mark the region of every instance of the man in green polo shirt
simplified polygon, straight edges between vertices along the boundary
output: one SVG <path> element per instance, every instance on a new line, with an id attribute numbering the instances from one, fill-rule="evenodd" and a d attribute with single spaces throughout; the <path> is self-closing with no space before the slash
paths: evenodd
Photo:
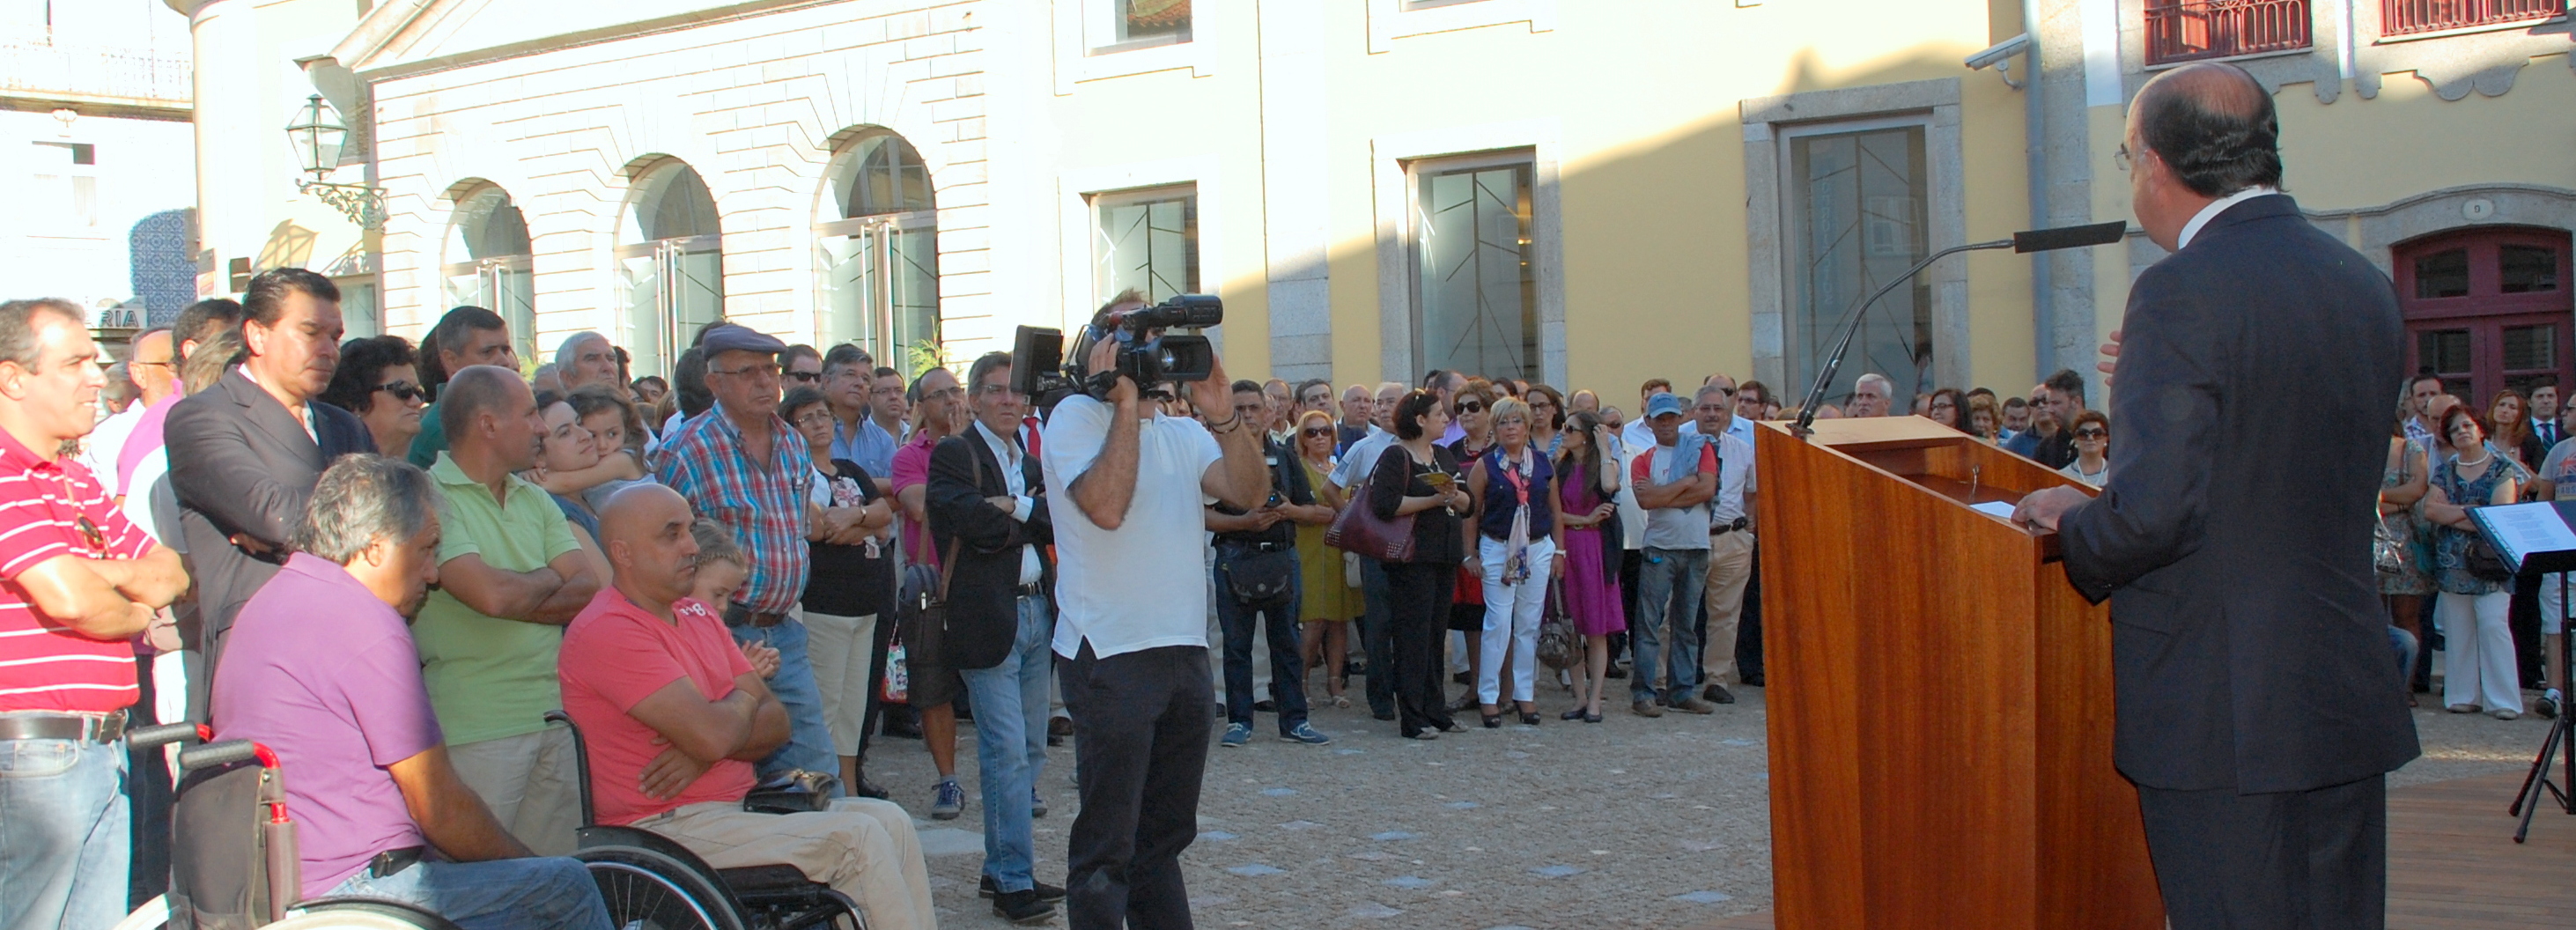
<path id="1" fill-rule="evenodd" d="M 430 594 L 413 629 L 424 665 L 423 675 L 456 771 L 515 837 L 540 855 L 569 854 L 579 816 L 579 787 L 574 745 L 568 731 L 544 723 L 543 714 L 561 706 L 556 664 L 564 627 L 597 591 L 600 583 L 561 511 L 542 488 L 514 474 L 533 465 L 544 429 L 529 387 L 510 369 L 477 365 L 455 373 L 444 390 L 439 417 L 452 444 L 429 469 L 441 495 L 440 588 Z"/>
<path id="2" fill-rule="evenodd" d="M 516 371 L 519 365 L 505 319 L 492 311 L 481 307 L 459 306 L 445 314 L 420 346 L 424 354 L 424 383 L 437 390 L 445 380 L 469 365 L 490 365 Z M 438 404 L 434 403 L 424 412 L 421 432 L 416 435 L 405 457 L 413 464 L 424 469 L 432 468 L 438 454 L 449 447 Z M 396 450 L 380 450 L 391 456 Z"/>

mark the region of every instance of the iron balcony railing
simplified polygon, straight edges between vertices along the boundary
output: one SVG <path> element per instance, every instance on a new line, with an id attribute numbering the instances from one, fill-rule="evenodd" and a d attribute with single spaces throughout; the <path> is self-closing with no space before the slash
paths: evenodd
<path id="1" fill-rule="evenodd" d="M 2404 35 L 2525 21 L 2544 20 L 2559 16 L 2565 9 L 2565 0 L 2382 0 L 2382 35 Z"/>
<path id="2" fill-rule="evenodd" d="M 87 99 L 112 98 L 186 106 L 193 98 L 192 63 L 187 54 L 128 47 L 65 45 L 42 40 L 0 39 L 0 93 L 27 96 L 58 96 Z"/>
<path id="3" fill-rule="evenodd" d="M 2307 48 L 2313 43 L 2309 0 L 2150 0 L 2145 13 L 2147 62 L 2151 65 Z"/>

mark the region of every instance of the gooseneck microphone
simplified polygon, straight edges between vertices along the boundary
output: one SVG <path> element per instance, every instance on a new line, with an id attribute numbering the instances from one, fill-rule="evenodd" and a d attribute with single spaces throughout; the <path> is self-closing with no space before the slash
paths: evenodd
<path id="1" fill-rule="evenodd" d="M 1862 300 L 1850 311 L 1837 342 L 1805 398 L 1792 433 L 1803 438 L 1810 435 L 1817 410 L 1854 339 L 1869 306 L 1940 259 L 1960 252 L 2009 248 L 2021 254 L 2116 243 L 2126 234 L 2127 224 L 2124 220 L 2104 223 L 2016 232 L 2011 238 L 1950 247 L 1931 254 Z"/>

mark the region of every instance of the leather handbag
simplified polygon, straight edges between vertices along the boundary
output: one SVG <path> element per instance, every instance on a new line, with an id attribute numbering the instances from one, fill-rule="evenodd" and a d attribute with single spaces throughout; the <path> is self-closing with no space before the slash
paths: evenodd
<path id="1" fill-rule="evenodd" d="M 831 807 L 831 796 L 840 784 L 838 776 L 799 769 L 793 769 L 756 785 L 743 799 L 743 810 L 755 813 L 789 814 L 826 811 Z"/>
<path id="2" fill-rule="evenodd" d="M 1557 670 L 1566 670 L 1581 664 L 1586 656 L 1583 638 L 1575 633 L 1564 599 L 1561 579 L 1551 579 L 1545 614 L 1537 632 L 1536 657 L 1546 667 Z"/>
<path id="3" fill-rule="evenodd" d="M 1387 562 L 1410 562 L 1414 552 L 1414 515 L 1406 515 L 1390 520 L 1379 517 L 1367 501 L 1355 499 L 1339 514 L 1325 533 L 1326 544 L 1369 558 Z"/>
<path id="4" fill-rule="evenodd" d="M 933 666 L 948 666 L 943 648 L 948 630 L 948 604 L 950 586 L 963 537 L 952 535 L 939 568 L 935 571 L 926 565 L 915 564 L 907 566 L 902 577 L 897 603 L 900 636 L 910 660 Z M 969 455 L 976 468 L 977 484 L 981 483 L 980 458 Z"/>
<path id="5" fill-rule="evenodd" d="M 2511 581 L 2515 576 L 2515 572 L 2496 549 L 2491 542 L 2481 535 L 2472 539 L 2466 551 L 2465 567 L 2471 576 L 2482 581 L 2495 582 Z"/>

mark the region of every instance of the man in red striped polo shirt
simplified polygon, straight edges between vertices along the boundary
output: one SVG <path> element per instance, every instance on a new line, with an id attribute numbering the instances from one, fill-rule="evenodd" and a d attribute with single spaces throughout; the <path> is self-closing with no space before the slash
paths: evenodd
<path id="1" fill-rule="evenodd" d="M 139 699 L 131 638 L 187 587 L 179 558 L 125 519 L 89 471 L 61 453 L 66 445 L 90 432 L 104 377 L 80 308 L 59 300 L 0 303 L 0 927 L 105 927 L 125 913 L 130 846 L 127 802 L 121 788 L 128 753 L 122 743 L 126 709 Z"/>

